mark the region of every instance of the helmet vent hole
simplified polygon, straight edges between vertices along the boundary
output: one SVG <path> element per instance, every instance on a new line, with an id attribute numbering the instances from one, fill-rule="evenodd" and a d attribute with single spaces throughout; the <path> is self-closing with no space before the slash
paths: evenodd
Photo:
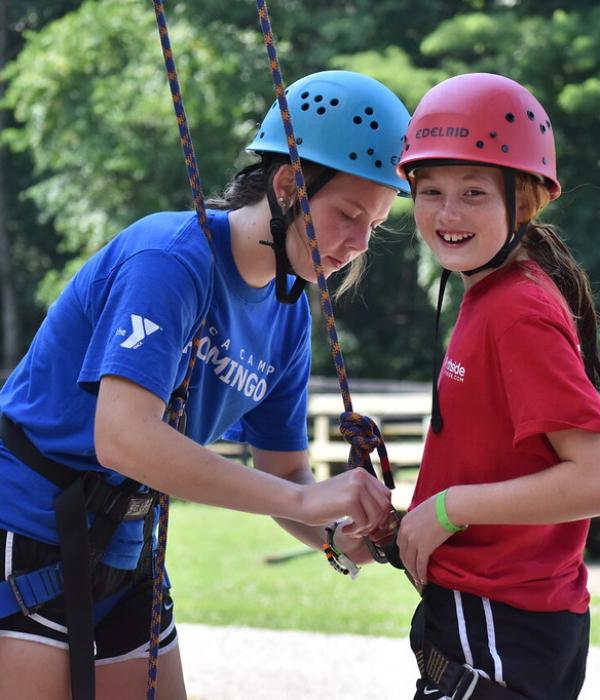
<path id="1" fill-rule="evenodd" d="M 546 132 L 546 126 L 544 124 L 540 124 L 540 130 L 542 134 Z"/>
<path id="2" fill-rule="evenodd" d="M 325 114 L 326 110 L 326 108 L 321 106 L 317 110 L 317 114 L 321 115 Z"/>
<path id="3" fill-rule="evenodd" d="M 358 157 L 357 153 L 353 152 L 352 151 L 349 155 L 349 158 L 352 160 L 356 160 Z"/>
<path id="4" fill-rule="evenodd" d="M 506 121 L 510 122 L 508 123 L 512 123 L 514 122 L 516 118 L 514 114 L 509 112 L 505 116 Z"/>
<path id="5" fill-rule="evenodd" d="M 534 120 L 535 119 L 535 115 L 532 111 L 528 110 L 527 113 L 527 115 L 530 120 Z"/>
<path id="6" fill-rule="evenodd" d="M 369 155 L 373 155 L 374 154 L 374 150 L 373 148 L 369 148 L 367 151 L 368 156 Z"/>
<path id="7" fill-rule="evenodd" d="M 296 140 L 296 142 L 299 146 L 300 145 L 303 143 L 303 139 L 302 137 L 298 137 Z"/>
<path id="8" fill-rule="evenodd" d="M 479 139 L 476 143 L 476 147 L 480 149 L 484 148 L 484 142 L 480 140 Z"/>
<path id="9" fill-rule="evenodd" d="M 264 138 L 265 133 L 263 132 L 265 131 L 261 131 L 259 137 L 260 139 Z"/>
<path id="10" fill-rule="evenodd" d="M 374 111 L 372 107 L 366 107 L 364 111 L 365 111 L 365 115 L 366 114 L 369 116 L 373 115 Z"/>
<path id="11" fill-rule="evenodd" d="M 302 93 L 301 96 L 302 99 L 306 99 L 308 98 L 310 93 L 307 91 L 306 91 Z"/>
<path id="12" fill-rule="evenodd" d="M 489 132 L 491 133 L 489 134 L 491 138 L 496 138 L 497 136 L 497 132 L 495 131 L 491 131 L 493 132 Z"/>
<path id="13" fill-rule="evenodd" d="M 505 144 L 504 143 L 501 147 L 502 152 L 506 153 L 509 152 L 509 146 Z"/>
<path id="14" fill-rule="evenodd" d="M 314 101 L 317 102 L 321 102 L 323 100 L 323 96 L 319 94 L 314 97 Z"/>
<path id="15" fill-rule="evenodd" d="M 410 143 L 407 142 L 405 145 L 405 151 L 408 151 L 410 147 Z"/>
<path id="16" fill-rule="evenodd" d="M 336 106 L 339 104 L 339 100 L 338 98 L 334 98 L 330 100 L 330 105 L 332 106 Z"/>
<path id="17" fill-rule="evenodd" d="M 311 106 L 307 103 L 303 103 L 301 107 L 302 111 L 307 111 L 310 107 Z"/>
<path id="18" fill-rule="evenodd" d="M 551 129 L 552 128 L 551 124 L 549 120 L 546 120 L 546 125 L 548 129 Z"/>
<path id="19" fill-rule="evenodd" d="M 362 119 L 360 116 L 356 116 L 353 118 L 353 122 L 356 124 L 360 124 L 362 123 Z"/>
<path id="20" fill-rule="evenodd" d="M 547 165 L 547 159 L 544 155 L 544 157 L 542 157 L 542 163 L 545 165 Z"/>
<path id="21" fill-rule="evenodd" d="M 375 167 L 380 168 L 382 167 L 382 161 L 380 160 L 376 160 L 374 163 Z"/>
<path id="22" fill-rule="evenodd" d="M 370 128 L 374 130 L 377 130 L 379 127 L 379 125 L 377 121 L 371 121 L 370 124 Z"/>

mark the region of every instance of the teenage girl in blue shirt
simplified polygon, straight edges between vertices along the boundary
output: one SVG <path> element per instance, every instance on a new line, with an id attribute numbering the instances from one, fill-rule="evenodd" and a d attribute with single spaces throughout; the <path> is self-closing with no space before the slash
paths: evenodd
<path id="1" fill-rule="evenodd" d="M 148 488 L 196 502 L 272 516 L 297 538 L 316 548 L 324 541 L 324 526 L 347 515 L 353 523 L 336 533 L 336 545 L 358 562 L 371 559 L 360 537 L 384 523 L 390 508 L 390 492 L 364 470 L 354 470 L 316 484 L 307 457 L 306 392 L 310 368 L 310 313 L 302 287 L 315 279 L 280 116 L 274 104 L 249 147 L 261 160 L 237 174 L 221 200 L 209 202 L 208 222 L 214 241 L 215 259 L 193 212 L 151 214 L 123 231 L 83 266 L 50 309 L 30 348 L 1 391 L 2 437 L 0 444 L 0 549 L 4 561 L 3 580 L 61 560 L 55 506 L 64 490 L 41 472 L 50 461 L 76 475 L 101 474 L 102 488 L 140 482 L 133 501 L 94 569 L 96 697 L 109 700 L 144 698 L 151 590 L 148 544 L 152 529 L 140 514 Z M 331 71 L 308 76 L 291 85 L 287 94 L 306 177 L 325 276 L 349 266 L 348 286 L 352 283 L 373 229 L 385 221 L 396 195 L 409 189 L 395 170 L 409 116 L 399 99 L 379 82 L 351 72 Z M 0 697 L 63 700 L 70 697 L 68 634 L 62 595 L 35 610 L 14 613 L 0 620 Z M 165 592 L 158 697 L 173 700 L 186 698 L 170 596 Z M 203 319 L 207 319 L 190 390 L 186 435 L 173 430 L 162 418 L 170 395 L 184 377 L 193 336 Z M 249 442 L 255 469 L 248 469 L 202 446 L 224 435 Z M 86 490 L 89 523 L 102 518 L 103 510 Z"/>

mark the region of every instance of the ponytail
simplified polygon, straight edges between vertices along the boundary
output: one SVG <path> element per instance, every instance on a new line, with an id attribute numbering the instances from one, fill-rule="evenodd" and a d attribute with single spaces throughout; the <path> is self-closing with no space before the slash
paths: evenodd
<path id="1" fill-rule="evenodd" d="M 546 188 L 536 179 L 526 175 L 517 174 L 517 201 L 522 196 L 530 205 L 530 223 L 521 243 L 529 258 L 535 261 L 553 281 L 564 298 L 576 324 L 586 374 L 595 387 L 600 389 L 600 358 L 598 352 L 598 318 L 590 282 L 584 270 L 580 267 L 567 246 L 552 226 L 537 222 L 535 218 L 549 201 Z"/>

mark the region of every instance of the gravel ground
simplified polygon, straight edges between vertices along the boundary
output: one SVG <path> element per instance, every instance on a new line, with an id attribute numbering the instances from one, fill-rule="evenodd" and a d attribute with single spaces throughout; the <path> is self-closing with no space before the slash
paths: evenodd
<path id="1" fill-rule="evenodd" d="M 217 627 L 184 624 L 178 625 L 186 683 L 190 700 L 412 700 L 417 669 L 407 640 L 349 635 L 329 635 L 292 631 L 279 631 L 234 627 Z M 598 700 L 600 696 L 600 647 L 590 650 L 587 681 L 578 700 Z"/>
<path id="2" fill-rule="evenodd" d="M 412 700 L 417 672 L 416 663 L 406 639 L 349 635 L 330 635 L 293 631 L 279 631 L 237 627 L 217 627 L 202 625 L 178 624 L 182 658 L 189 700 Z M 589 654 L 586 682 L 578 700 L 598 700 L 600 696 L 600 647 L 592 647 Z M 600 595 L 600 563 L 589 566 L 588 588 L 593 595 Z"/>

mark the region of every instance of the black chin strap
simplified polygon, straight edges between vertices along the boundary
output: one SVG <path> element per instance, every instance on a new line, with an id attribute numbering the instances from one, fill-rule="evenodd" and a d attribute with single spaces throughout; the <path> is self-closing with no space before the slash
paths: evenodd
<path id="1" fill-rule="evenodd" d="M 524 235 L 528 226 L 528 222 L 521 224 L 516 232 L 516 210 L 515 171 L 503 167 L 502 171 L 504 181 L 505 197 L 508 214 L 508 234 L 506 242 L 493 258 L 486 263 L 474 269 L 461 273 L 470 276 L 486 269 L 495 269 L 503 265 L 511 252 L 517 247 Z"/>
<path id="2" fill-rule="evenodd" d="M 287 230 L 298 212 L 294 207 L 283 214 L 276 200 L 275 193 L 270 185 L 267 190 L 267 198 L 271 212 L 270 229 L 272 241 L 261 240 L 260 244 L 272 247 L 275 257 L 275 286 L 276 298 L 280 303 L 293 304 L 297 302 L 308 281 L 295 274 L 288 257 L 286 247 L 286 238 Z M 323 168 L 323 172 L 307 187 L 307 195 L 310 199 L 321 189 L 338 173 L 334 170 L 329 168 Z M 287 274 L 295 275 L 295 280 L 288 292 L 287 286 Z"/>
<path id="3" fill-rule="evenodd" d="M 446 285 L 451 273 L 449 269 L 443 268 L 440 282 L 436 312 L 435 334 L 434 341 L 433 373 L 432 388 L 432 404 L 431 425 L 433 432 L 437 434 L 442 430 L 443 424 L 443 419 L 441 414 L 439 402 L 438 387 L 439 358 L 441 354 L 441 344 L 439 334 L 440 319 L 442 306 Z"/>
<path id="4" fill-rule="evenodd" d="M 260 244 L 272 247 L 275 257 L 275 286 L 276 298 L 280 303 L 289 304 L 295 304 L 305 288 L 307 281 L 296 275 L 296 279 L 288 292 L 287 279 L 288 274 L 295 274 L 291 266 L 286 249 L 286 233 L 291 221 L 290 213 L 283 215 L 277 203 L 273 189 L 269 187 L 267 197 L 271 212 L 270 229 L 272 241 L 261 240 Z"/>

